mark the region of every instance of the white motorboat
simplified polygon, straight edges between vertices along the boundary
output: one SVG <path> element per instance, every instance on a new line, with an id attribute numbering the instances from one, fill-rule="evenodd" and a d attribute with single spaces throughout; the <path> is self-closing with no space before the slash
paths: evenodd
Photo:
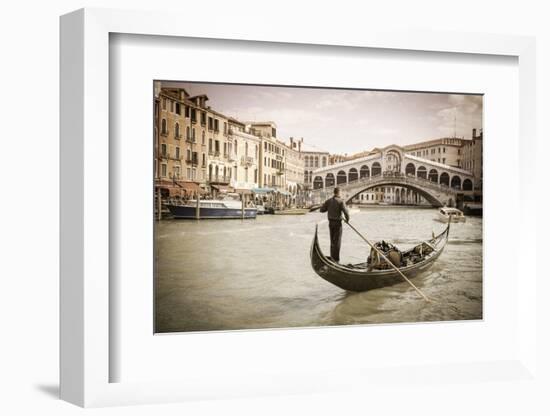
<path id="1" fill-rule="evenodd" d="M 441 207 L 438 212 L 438 219 L 442 222 L 448 223 L 450 217 L 452 223 L 465 222 L 466 218 L 463 213 L 463 212 L 456 208 L 446 207 Z"/>

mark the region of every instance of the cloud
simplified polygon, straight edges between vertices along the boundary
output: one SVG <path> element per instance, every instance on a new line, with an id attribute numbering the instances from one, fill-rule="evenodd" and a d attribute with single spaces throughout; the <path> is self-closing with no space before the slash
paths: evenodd
<path id="1" fill-rule="evenodd" d="M 447 106 L 436 113 L 438 121 L 437 128 L 443 135 L 449 137 L 454 136 L 467 138 L 471 137 L 471 128 L 482 128 L 482 106 L 483 100 L 482 96 L 476 95 L 455 95 L 447 95 Z"/>

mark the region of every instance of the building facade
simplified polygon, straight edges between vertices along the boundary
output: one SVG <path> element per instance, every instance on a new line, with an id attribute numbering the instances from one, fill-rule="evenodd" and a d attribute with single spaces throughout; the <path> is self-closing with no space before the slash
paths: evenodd
<path id="1" fill-rule="evenodd" d="M 303 205 L 304 201 L 304 168 L 305 170 L 304 159 L 301 150 L 301 143 L 295 141 L 293 137 L 290 137 L 288 145 L 286 146 L 285 157 L 285 167 L 286 189 L 291 195 L 291 205 Z"/>
<path id="2" fill-rule="evenodd" d="M 193 194 L 209 186 L 229 186 L 237 164 L 237 159 L 229 126 L 230 122 L 244 130 L 244 124 L 231 119 L 207 106 L 208 97 L 204 95 L 191 96 L 182 88 L 158 88 L 155 107 L 155 179 L 158 186 L 169 190 L 170 196 L 174 193 Z"/>
<path id="3" fill-rule="evenodd" d="M 483 133 L 482 129 L 477 135 L 477 129 L 472 129 L 472 139 L 465 142 L 463 148 L 464 160 L 464 164 L 463 168 L 473 173 L 474 177 L 474 189 L 480 190 L 482 189 L 483 175 L 483 166 L 482 162 L 483 150 Z"/>
<path id="4" fill-rule="evenodd" d="M 261 138 L 246 131 L 246 125 L 233 119 L 230 122 L 229 138 L 230 137 L 229 151 L 231 155 L 229 156 L 230 162 L 233 161 L 233 167 L 232 178 L 230 184 L 237 190 L 249 190 L 259 187 L 259 176 L 260 154 Z"/>
<path id="5" fill-rule="evenodd" d="M 404 146 L 406 153 L 415 156 L 435 162 L 454 167 L 463 168 L 464 156 L 464 144 L 467 140 L 460 138 L 441 138 L 437 139 L 426 141 Z"/>
<path id="6" fill-rule="evenodd" d="M 323 168 L 329 165 L 330 157 L 329 152 L 323 150 L 311 145 L 305 143 L 301 137 L 300 142 L 301 151 L 304 162 L 304 183 L 306 188 L 311 189 L 313 181 L 313 173 L 316 169 Z"/>
<path id="7" fill-rule="evenodd" d="M 286 165 L 285 161 L 286 153 L 286 148 L 285 144 L 277 139 L 277 128 L 274 122 L 269 121 L 265 122 L 253 122 L 248 124 L 249 132 L 254 135 L 260 138 L 261 142 L 259 156 L 260 161 L 259 176 L 259 187 L 270 187 L 279 190 L 285 190 L 286 186 L 286 178 L 285 171 Z"/>

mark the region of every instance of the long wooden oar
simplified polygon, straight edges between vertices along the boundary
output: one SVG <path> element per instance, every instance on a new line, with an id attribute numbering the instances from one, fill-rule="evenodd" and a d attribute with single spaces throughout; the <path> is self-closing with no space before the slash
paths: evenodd
<path id="1" fill-rule="evenodd" d="M 424 298 L 428 303 L 432 301 L 419 289 L 400 271 L 398 267 L 393 264 L 381 251 L 377 248 L 365 237 L 352 225 L 347 221 L 345 221 L 349 227 L 355 231 L 362 239 L 382 257 L 391 267 L 401 275 L 406 282 L 414 288 L 416 292 Z"/>

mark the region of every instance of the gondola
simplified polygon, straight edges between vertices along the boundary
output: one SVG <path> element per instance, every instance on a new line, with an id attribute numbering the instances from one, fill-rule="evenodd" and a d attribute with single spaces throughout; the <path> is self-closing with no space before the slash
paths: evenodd
<path id="1" fill-rule="evenodd" d="M 312 267 L 320 277 L 344 290 L 356 292 L 361 292 L 393 285 L 404 282 L 403 278 L 398 272 L 383 261 L 375 265 L 368 258 L 367 262 L 346 265 L 337 263 L 323 254 L 319 244 L 318 233 L 318 227 L 316 224 L 315 235 L 312 243 L 310 255 Z M 435 261 L 441 254 L 448 240 L 450 223 L 448 223 L 446 229 L 438 235 L 433 235 L 431 239 L 423 242 L 408 250 L 400 252 L 401 256 L 398 268 L 407 278 L 411 278 L 431 267 Z"/>

